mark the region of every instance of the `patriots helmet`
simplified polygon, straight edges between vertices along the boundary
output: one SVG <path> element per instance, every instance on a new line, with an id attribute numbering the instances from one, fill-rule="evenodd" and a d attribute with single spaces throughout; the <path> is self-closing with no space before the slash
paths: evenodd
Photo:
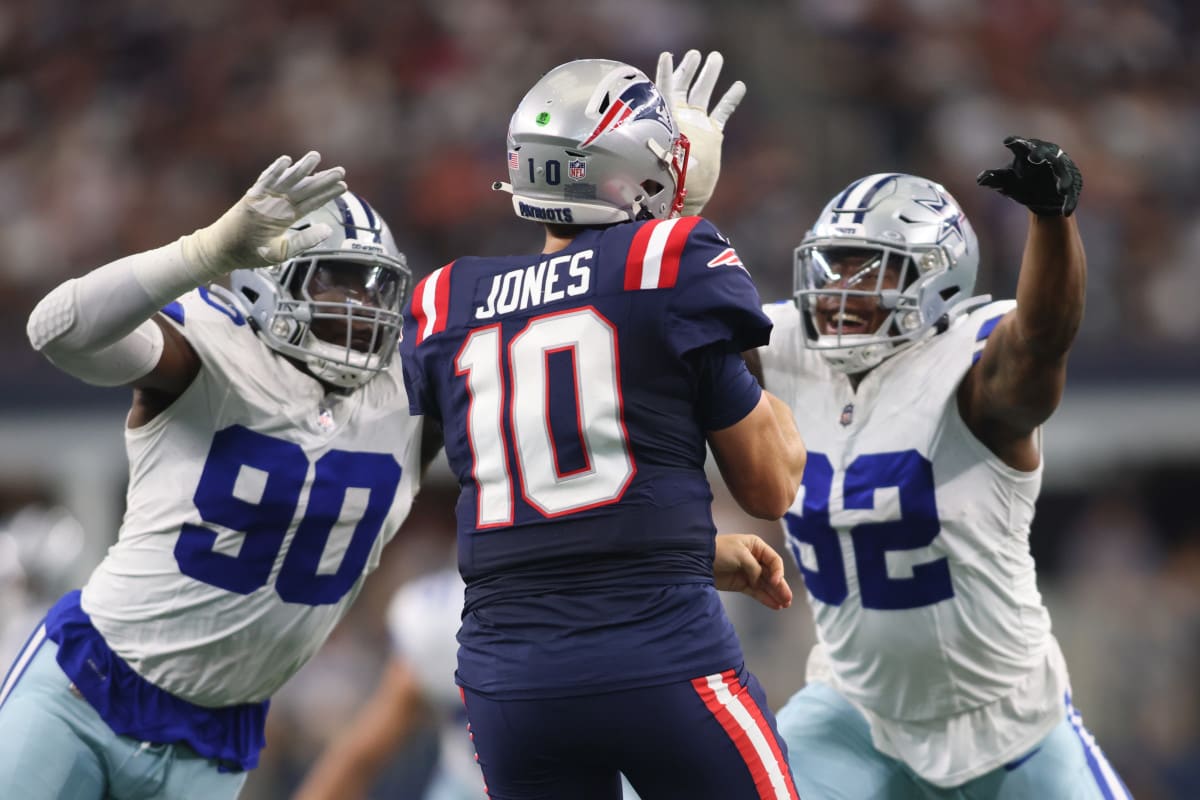
<path id="1" fill-rule="evenodd" d="M 862 373 L 949 323 L 953 317 L 988 300 L 972 296 L 979 261 L 978 240 L 962 209 L 944 187 L 931 180 L 907 174 L 881 173 L 859 178 L 837 194 L 825 207 L 794 253 L 794 296 L 803 317 L 806 347 L 818 351 L 835 370 L 850 374 Z"/>
<path id="2" fill-rule="evenodd" d="M 265 344 L 284 356 L 298 360 L 319 380 L 348 390 L 359 386 L 388 367 L 397 350 L 402 328 L 402 310 L 412 279 L 404 256 L 398 249 L 387 224 L 371 206 L 352 192 L 346 192 L 297 221 L 293 230 L 323 222 L 333 230 L 329 238 L 279 265 L 233 271 L 230 275 L 232 294 Z"/>
<path id="3" fill-rule="evenodd" d="M 523 219 L 560 224 L 597 225 L 652 218 L 662 219 L 679 214 L 683 201 L 688 145 L 673 117 L 668 103 L 654 83 L 641 70 L 617 61 L 585 58 L 560 65 L 541 78 L 522 99 L 511 119 L 507 137 L 509 183 L 495 182 L 493 188 L 512 192 L 514 212 Z"/>

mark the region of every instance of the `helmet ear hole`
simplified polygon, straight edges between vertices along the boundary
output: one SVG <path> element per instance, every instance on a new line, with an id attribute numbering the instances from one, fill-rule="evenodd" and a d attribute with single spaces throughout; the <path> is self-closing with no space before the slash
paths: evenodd
<path id="1" fill-rule="evenodd" d="M 662 191 L 665 187 L 664 185 L 656 181 L 648 179 L 644 181 L 640 184 L 641 188 L 645 191 L 647 196 L 653 197 Z"/>

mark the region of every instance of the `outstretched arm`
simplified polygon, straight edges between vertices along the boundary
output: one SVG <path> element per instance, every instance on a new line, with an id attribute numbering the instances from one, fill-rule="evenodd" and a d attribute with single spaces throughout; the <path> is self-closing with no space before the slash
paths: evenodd
<path id="1" fill-rule="evenodd" d="M 1035 468 L 1040 457 L 1032 434 L 1056 409 L 1065 385 L 1067 356 L 1082 319 L 1086 280 L 1086 257 L 1073 212 L 1083 183 L 1077 167 L 1057 145 L 1039 140 L 1010 137 L 1004 143 L 1015 155 L 1010 168 L 984 171 L 979 178 L 981 185 L 992 187 L 1030 208 L 1030 222 L 1017 287 L 1017 308 L 1005 316 L 988 339 L 980 361 L 967 373 L 957 395 L 961 414 L 974 435 L 1012 467 L 1027 470 Z"/>
<path id="2" fill-rule="evenodd" d="M 199 360 L 186 340 L 168 325 L 152 320 L 158 310 L 184 293 L 237 269 L 279 263 L 327 237 L 328 226 L 313 226 L 304 230 L 288 230 L 296 220 L 346 190 L 340 166 L 314 173 L 321 156 L 312 151 L 295 164 L 286 156 L 277 159 L 231 209 L 215 222 L 165 246 L 114 261 L 55 288 L 34 308 L 26 328 L 32 346 L 63 370 L 89 383 L 108 386 L 127 385 L 176 395 L 186 388 L 199 370 Z"/>
<path id="3" fill-rule="evenodd" d="M 392 658 L 375 691 L 349 726 L 321 756 L 295 795 L 295 800 L 352 800 L 365 797 L 389 760 L 415 728 L 423 708 L 423 700 L 412 669 L 403 660 Z"/>

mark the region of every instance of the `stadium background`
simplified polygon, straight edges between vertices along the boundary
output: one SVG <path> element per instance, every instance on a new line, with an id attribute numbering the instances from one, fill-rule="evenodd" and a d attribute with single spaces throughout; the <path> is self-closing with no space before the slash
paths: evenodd
<path id="1" fill-rule="evenodd" d="M 791 251 L 826 198 L 856 176 L 887 169 L 914 172 L 943 181 L 970 215 L 983 245 L 980 290 L 1011 297 L 1026 225 L 1023 209 L 973 184 L 979 170 L 1006 162 L 1002 136 L 1015 132 L 1058 141 L 1076 158 L 1086 179 L 1079 215 L 1090 263 L 1087 314 L 1072 360 L 1064 405 L 1046 428 L 1047 472 L 1032 542 L 1084 719 L 1140 799 L 1200 797 L 1200 511 L 1200 313 L 1200 6 L 1180 0 L 925 0 L 751 1 L 609 0 L 598 2 L 219 0 L 10 0 L 0 7 L 0 480 L 0 655 L 5 663 L 50 599 L 82 581 L 113 539 L 122 512 L 125 465 L 120 431 L 128 393 L 91 389 L 54 370 L 29 348 L 23 330 L 30 308 L 52 285 L 123 254 L 156 246 L 216 217 L 275 155 L 315 148 L 347 169 L 351 186 L 384 213 L 418 278 L 457 254 L 535 251 L 539 239 L 488 186 L 503 173 L 506 122 L 522 93 L 546 68 L 575 57 L 612 57 L 652 70 L 659 50 L 722 49 L 727 60 L 718 93 L 735 77 L 747 81 L 749 94 L 729 125 L 721 186 L 705 213 L 732 238 L 767 300 L 789 296 Z M 249 800 L 283 798 L 372 685 L 387 649 L 381 614 L 395 585 L 450 558 L 447 473 L 440 469 L 355 609 L 321 653 L 274 701 L 265 761 L 243 794 Z M 774 614 L 734 596 L 728 601 L 750 658 L 776 706 L 798 687 L 812 631 L 804 606 Z M 397 761 L 380 796 L 408 797 L 433 753 L 433 739 L 422 735 Z M 723 495 L 717 509 L 723 529 L 756 529 L 779 541 L 774 526 L 752 525 Z"/>

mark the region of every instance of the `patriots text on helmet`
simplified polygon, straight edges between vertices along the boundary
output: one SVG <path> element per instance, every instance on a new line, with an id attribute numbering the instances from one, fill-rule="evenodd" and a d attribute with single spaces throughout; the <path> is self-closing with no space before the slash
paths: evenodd
<path id="1" fill-rule="evenodd" d="M 574 221 L 571 208 L 567 207 L 549 208 L 540 208 L 521 202 L 519 206 L 520 214 L 527 218 L 549 222 L 570 223 Z"/>
<path id="2" fill-rule="evenodd" d="M 575 297 L 587 293 L 591 287 L 591 264 L 594 254 L 592 248 L 578 252 L 545 259 L 537 264 L 508 271 L 493 277 L 485 303 L 475 308 L 474 318 L 479 321 L 561 300 L 565 297 Z"/>

